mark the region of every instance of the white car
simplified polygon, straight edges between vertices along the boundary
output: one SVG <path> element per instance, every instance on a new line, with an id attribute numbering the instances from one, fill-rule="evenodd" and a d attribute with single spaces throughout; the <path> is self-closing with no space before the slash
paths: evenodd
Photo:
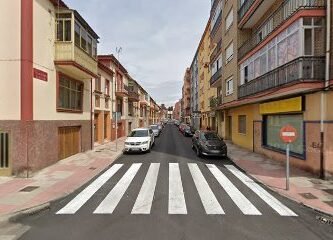
<path id="1" fill-rule="evenodd" d="M 139 128 L 132 130 L 132 131 L 129 135 L 125 141 L 124 153 L 125 152 L 150 152 L 151 149 L 154 144 L 155 140 L 154 134 L 151 128 Z"/>

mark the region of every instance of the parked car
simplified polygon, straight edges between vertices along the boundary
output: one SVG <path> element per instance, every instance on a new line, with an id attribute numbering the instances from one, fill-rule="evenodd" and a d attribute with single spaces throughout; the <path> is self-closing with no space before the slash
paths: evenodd
<path id="1" fill-rule="evenodd" d="M 188 136 L 192 137 L 194 135 L 195 131 L 195 129 L 193 127 L 186 125 L 183 130 L 184 137 L 185 136 L 187 137 Z"/>
<path id="2" fill-rule="evenodd" d="M 215 132 L 209 131 L 196 131 L 193 137 L 192 138 L 192 148 L 195 150 L 198 157 L 201 157 L 202 155 L 207 156 L 226 157 L 227 155 L 227 147 L 225 143 Z"/>
<path id="3" fill-rule="evenodd" d="M 158 123 L 157 125 L 159 130 L 160 130 L 161 133 L 163 129 L 163 124 L 162 123 Z"/>
<path id="4" fill-rule="evenodd" d="M 179 131 L 183 134 L 184 133 L 184 129 L 187 125 L 188 124 L 182 123 L 179 125 Z"/>
<path id="5" fill-rule="evenodd" d="M 139 128 L 131 131 L 131 132 L 125 141 L 125 145 L 124 152 L 150 152 L 151 149 L 155 142 L 155 139 L 153 130 L 149 128 Z"/>
<path id="6" fill-rule="evenodd" d="M 181 125 L 179 124 L 181 123 L 177 120 L 175 120 L 174 124 L 177 126 Z"/>
<path id="7" fill-rule="evenodd" d="M 150 125 L 150 127 L 153 131 L 155 137 L 158 137 L 160 135 L 161 131 L 161 130 L 158 125 Z"/>

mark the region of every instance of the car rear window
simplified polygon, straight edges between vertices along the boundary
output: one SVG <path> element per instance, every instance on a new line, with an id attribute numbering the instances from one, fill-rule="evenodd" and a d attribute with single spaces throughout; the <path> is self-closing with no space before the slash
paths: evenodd
<path id="1" fill-rule="evenodd" d="M 157 125 L 153 125 L 149 127 L 151 127 L 151 129 L 158 129 L 158 126 Z"/>
<path id="2" fill-rule="evenodd" d="M 129 136 L 130 137 L 147 137 L 148 135 L 148 131 L 146 130 L 134 130 L 136 131 L 132 131 Z"/>
<path id="3" fill-rule="evenodd" d="M 202 136 L 205 140 L 220 140 L 220 137 L 215 133 L 203 133 Z"/>

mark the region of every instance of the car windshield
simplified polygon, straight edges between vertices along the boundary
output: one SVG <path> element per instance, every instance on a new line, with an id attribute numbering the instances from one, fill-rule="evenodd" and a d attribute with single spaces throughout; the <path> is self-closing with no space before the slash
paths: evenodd
<path id="1" fill-rule="evenodd" d="M 202 134 L 202 138 L 206 140 L 220 140 L 219 136 L 215 133 L 210 132 L 208 133 L 204 133 Z"/>
<path id="2" fill-rule="evenodd" d="M 148 130 L 134 130 L 136 131 L 132 131 L 129 136 L 130 137 L 147 137 L 148 135 Z"/>
<path id="3" fill-rule="evenodd" d="M 154 130 L 158 129 L 158 126 L 156 125 L 151 125 L 150 128 Z"/>

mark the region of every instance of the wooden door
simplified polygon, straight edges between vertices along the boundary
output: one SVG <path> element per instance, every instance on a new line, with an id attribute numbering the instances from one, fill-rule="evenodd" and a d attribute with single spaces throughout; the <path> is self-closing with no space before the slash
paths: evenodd
<path id="1" fill-rule="evenodd" d="M 95 112 L 94 117 L 94 141 L 97 142 L 98 142 L 98 133 L 99 123 L 98 125 L 99 114 L 96 114 Z"/>
<path id="2" fill-rule="evenodd" d="M 58 154 L 59 160 L 63 159 L 81 152 L 81 145 L 80 136 L 81 128 L 79 127 L 62 127 L 58 129 L 58 137 L 59 141 Z"/>

